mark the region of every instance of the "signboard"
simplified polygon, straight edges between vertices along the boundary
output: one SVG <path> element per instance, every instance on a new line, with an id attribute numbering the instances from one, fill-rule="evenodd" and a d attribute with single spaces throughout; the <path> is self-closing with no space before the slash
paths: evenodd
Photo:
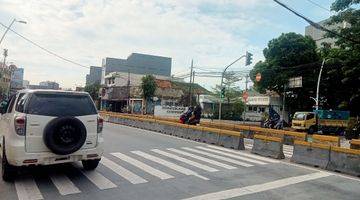
<path id="1" fill-rule="evenodd" d="M 302 87 L 302 77 L 301 76 L 299 77 L 290 78 L 289 80 L 289 88 L 298 88 Z"/>
<path id="2" fill-rule="evenodd" d="M 247 105 L 270 105 L 270 97 L 264 96 L 251 96 L 253 97 L 248 97 Z"/>
<path id="3" fill-rule="evenodd" d="M 154 111 L 154 115 L 157 116 L 172 117 L 179 118 L 181 114 L 185 112 L 187 109 L 187 107 L 183 107 L 169 106 L 155 106 Z"/>

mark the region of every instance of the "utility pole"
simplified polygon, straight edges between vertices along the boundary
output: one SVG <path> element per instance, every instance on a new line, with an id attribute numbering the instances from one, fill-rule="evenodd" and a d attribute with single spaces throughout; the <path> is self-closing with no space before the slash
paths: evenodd
<path id="1" fill-rule="evenodd" d="M 251 59 L 252 54 L 248 54 L 248 53 L 247 51 L 246 55 L 244 55 L 240 57 L 227 66 L 225 68 L 222 73 L 221 79 L 220 90 L 221 91 L 223 90 L 223 86 L 224 76 L 226 72 L 227 69 L 234 64 L 243 58 L 246 58 L 246 66 L 247 64 L 247 63 L 251 63 Z M 220 92 L 219 109 L 219 121 L 221 120 L 222 102 L 222 95 L 221 93 L 223 92 Z M 248 62 L 249 60 L 250 62 Z"/>
<path id="2" fill-rule="evenodd" d="M 130 94 L 131 96 L 130 91 L 130 70 L 128 70 L 128 76 L 127 85 L 128 95 L 127 106 L 127 110 L 129 114 L 130 108 Z"/>
<path id="3" fill-rule="evenodd" d="M 193 58 L 191 62 L 190 76 L 190 80 L 189 93 L 189 107 L 192 106 L 192 88 L 193 74 Z"/>
<path id="4" fill-rule="evenodd" d="M 245 91 L 249 90 L 248 89 L 248 84 L 250 81 L 249 80 L 250 76 L 247 74 L 245 77 Z"/>
<path id="5" fill-rule="evenodd" d="M 317 112 L 319 108 L 319 93 L 321 78 L 324 65 L 326 61 L 324 58 L 320 69 L 320 71 L 318 77 L 317 83 L 316 98 L 316 106 L 315 108 Z"/>
<path id="6" fill-rule="evenodd" d="M 282 113 L 282 117 L 284 121 L 285 119 L 285 108 L 286 94 L 286 85 L 284 85 L 283 98 Z"/>

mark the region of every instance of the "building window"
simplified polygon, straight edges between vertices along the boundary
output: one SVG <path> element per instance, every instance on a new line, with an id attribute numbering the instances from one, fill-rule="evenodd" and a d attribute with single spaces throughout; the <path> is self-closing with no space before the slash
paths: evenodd
<path id="1" fill-rule="evenodd" d="M 254 113 L 255 112 L 257 111 L 257 107 L 254 106 L 253 109 Z"/>

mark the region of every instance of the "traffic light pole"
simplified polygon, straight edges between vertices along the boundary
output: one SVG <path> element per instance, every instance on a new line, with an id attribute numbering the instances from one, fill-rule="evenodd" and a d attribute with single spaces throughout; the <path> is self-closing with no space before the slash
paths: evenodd
<path id="1" fill-rule="evenodd" d="M 223 89 L 223 82 L 224 76 L 226 72 L 227 69 L 234 64 L 243 58 L 247 57 L 245 56 L 247 55 L 245 55 L 241 56 L 241 57 L 237 59 L 233 62 L 227 66 L 225 68 L 222 74 L 220 88 L 220 93 L 219 108 L 219 121 L 221 120 L 222 108 L 222 92 L 221 92 Z"/>

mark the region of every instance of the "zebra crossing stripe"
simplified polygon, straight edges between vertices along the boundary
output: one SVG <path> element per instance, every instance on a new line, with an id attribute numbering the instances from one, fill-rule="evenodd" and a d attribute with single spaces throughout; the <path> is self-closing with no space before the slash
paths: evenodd
<path id="1" fill-rule="evenodd" d="M 217 155 L 202 151 L 195 149 L 194 149 L 187 147 L 182 147 L 182 149 L 195 153 L 203 155 L 220 160 L 224 161 L 241 166 L 246 167 L 250 167 L 254 166 L 254 165 L 247 163 L 232 159 Z"/>
<path id="2" fill-rule="evenodd" d="M 144 163 L 130 157 L 124 154 L 117 152 L 115 153 L 110 153 L 114 156 L 137 167 L 148 173 L 157 177 L 163 180 L 166 179 L 174 178 L 174 177 L 168 174 L 154 168 Z"/>
<path id="3" fill-rule="evenodd" d="M 55 174 L 51 174 L 50 177 L 50 178 L 55 186 L 58 190 L 61 195 L 66 195 L 79 193 L 81 192 L 74 184 L 66 175 Z"/>
<path id="4" fill-rule="evenodd" d="M 102 157 L 101 161 L 100 161 L 102 165 L 103 165 L 111 170 L 122 177 L 127 180 L 133 184 L 137 184 L 144 183 L 148 182 L 148 181 L 137 175 L 126 169 L 114 162 L 110 160 L 105 157 Z"/>
<path id="5" fill-rule="evenodd" d="M 19 200 L 42 200 L 43 198 L 43 197 L 37 185 L 32 177 L 26 177 L 28 178 L 23 178 L 20 180 L 16 180 L 15 183 L 15 187 L 17 194 Z"/>
<path id="6" fill-rule="evenodd" d="M 261 165 L 263 165 L 267 164 L 267 163 L 260 161 L 248 158 L 246 158 L 242 156 L 235 155 L 228 153 L 217 150 L 207 148 L 200 146 L 196 147 L 196 148 L 200 149 L 214 153 L 220 154 L 226 156 L 233 158 L 238 159 L 249 162 Z"/>
<path id="7" fill-rule="evenodd" d="M 118 187 L 108 179 L 96 171 L 88 171 L 82 170 L 81 172 L 94 184 L 100 189 L 102 190 L 106 189 L 115 188 Z"/>
<path id="8" fill-rule="evenodd" d="M 244 156 L 252 158 L 263 161 L 271 163 L 278 163 L 281 162 L 274 159 L 267 158 L 256 155 L 251 154 L 239 151 L 234 150 L 221 147 L 218 146 L 208 145 L 209 148 L 217 149 L 223 151 L 235 154 Z"/>
<path id="9" fill-rule="evenodd" d="M 197 162 L 184 158 L 171 153 L 166 152 L 158 149 L 154 149 L 150 151 L 152 151 L 161 155 L 177 160 L 183 162 L 187 164 L 198 168 L 209 172 L 217 172 L 218 170 L 214 168 L 207 166 Z"/>
<path id="10" fill-rule="evenodd" d="M 209 163 L 213 165 L 227 169 L 235 169 L 238 168 L 227 164 L 226 164 L 213 160 L 203 157 L 190 153 L 180 150 L 175 149 L 173 148 L 169 148 L 168 150 L 182 155 L 197 159 L 202 161 L 205 162 Z"/>
<path id="11" fill-rule="evenodd" d="M 131 151 L 131 152 L 144 158 L 152 161 L 165 166 L 180 173 L 187 175 L 191 175 L 195 176 L 204 180 L 210 180 L 207 178 L 202 176 L 191 170 L 173 163 L 157 157 L 146 153 L 141 151 Z"/>

